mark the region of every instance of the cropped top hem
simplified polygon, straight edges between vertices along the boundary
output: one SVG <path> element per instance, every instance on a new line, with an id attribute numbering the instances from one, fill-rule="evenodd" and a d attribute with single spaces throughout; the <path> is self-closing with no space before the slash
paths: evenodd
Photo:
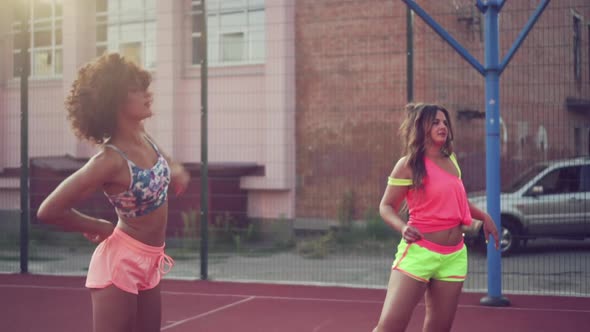
<path id="1" fill-rule="evenodd" d="M 432 222 L 417 222 L 413 220 L 408 220 L 408 225 L 412 226 L 422 233 L 425 234 L 437 232 L 451 229 L 462 225 L 469 226 L 472 224 L 472 219 L 469 219 L 461 221 L 458 220 L 452 223 L 446 223 L 442 224 L 440 219 L 436 224 Z"/>

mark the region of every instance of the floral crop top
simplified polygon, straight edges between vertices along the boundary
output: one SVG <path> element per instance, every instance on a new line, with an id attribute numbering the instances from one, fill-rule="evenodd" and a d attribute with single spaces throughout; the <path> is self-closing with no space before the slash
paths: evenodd
<path id="1" fill-rule="evenodd" d="M 146 169 L 139 167 L 127 157 L 125 153 L 115 146 L 110 144 L 105 144 L 105 146 L 113 149 L 119 153 L 127 162 L 129 168 L 131 181 L 127 190 L 121 193 L 110 195 L 105 193 L 110 202 L 115 208 L 118 215 L 122 217 L 129 218 L 137 217 L 145 215 L 155 210 L 166 202 L 168 188 L 170 181 L 170 169 L 166 160 L 162 155 L 155 144 L 146 137 L 146 139 L 152 146 L 158 155 L 157 161 L 152 168 Z"/>

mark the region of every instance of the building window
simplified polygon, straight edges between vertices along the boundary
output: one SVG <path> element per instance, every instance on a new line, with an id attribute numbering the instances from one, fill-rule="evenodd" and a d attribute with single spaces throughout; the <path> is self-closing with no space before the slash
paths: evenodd
<path id="1" fill-rule="evenodd" d="M 208 0 L 207 4 L 208 62 L 213 65 L 228 64 L 264 63 L 266 54 L 265 31 L 265 11 L 264 0 Z M 199 46 L 201 35 L 200 27 L 202 15 L 201 0 L 192 0 L 191 20 L 192 64 L 197 66 L 203 57 Z"/>
<path id="2" fill-rule="evenodd" d="M 146 68 L 154 68 L 156 65 L 156 51 L 155 47 L 156 39 L 156 7 L 155 0 L 96 0 L 96 55 L 99 56 L 107 51 L 118 52 L 127 58 Z"/>
<path id="3" fill-rule="evenodd" d="M 29 59 L 28 63 L 31 77 L 51 77 L 60 76 L 62 73 L 62 0 L 29 0 L 30 16 L 30 20 L 28 20 L 30 34 L 28 47 L 29 55 Z M 22 29 L 22 22 L 18 21 L 14 21 L 12 25 L 13 39 L 13 62 L 14 66 L 13 77 L 19 77 L 18 67 L 22 41 L 19 40 Z"/>
<path id="4" fill-rule="evenodd" d="M 581 17 L 577 14 L 574 13 L 573 18 L 573 50 L 574 72 L 574 77 L 576 82 L 580 82 L 582 74 L 581 68 L 582 52 L 581 40 L 582 30 L 582 24 Z"/>

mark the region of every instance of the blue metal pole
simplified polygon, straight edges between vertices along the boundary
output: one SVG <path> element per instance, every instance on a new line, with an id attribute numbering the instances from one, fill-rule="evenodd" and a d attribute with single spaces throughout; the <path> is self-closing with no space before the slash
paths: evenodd
<path id="1" fill-rule="evenodd" d="M 485 13 L 485 39 L 484 43 L 485 49 L 485 94 L 486 126 L 486 179 L 487 211 L 495 222 L 498 230 L 501 230 L 500 209 L 500 143 L 499 136 L 500 132 L 499 83 L 500 72 L 499 61 L 499 38 L 498 13 L 502 3 L 498 1 L 488 1 Z M 492 306 L 506 306 L 511 303 L 501 295 L 501 252 L 494 247 L 494 242 L 491 238 L 487 248 L 488 295 L 481 299 L 481 304 Z"/>

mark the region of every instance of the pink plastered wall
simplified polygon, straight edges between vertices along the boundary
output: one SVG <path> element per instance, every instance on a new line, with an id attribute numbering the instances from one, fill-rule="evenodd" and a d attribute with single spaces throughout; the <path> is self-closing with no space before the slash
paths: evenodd
<path id="1" fill-rule="evenodd" d="M 63 149 L 68 140 L 72 140 L 74 136 L 69 134 L 69 128 L 65 126 L 66 115 L 63 104 L 63 97 L 60 80 L 31 80 L 29 92 L 29 154 L 33 157 L 39 156 L 62 155 L 68 153 Z M 0 105 L 1 124 L 3 137 L 1 154 L 4 167 L 20 167 L 21 127 L 20 80 L 10 80 L 2 93 L 2 101 Z"/>
<path id="2" fill-rule="evenodd" d="M 249 192 L 248 216 L 268 218 L 294 217 L 295 149 L 295 136 L 294 17 L 295 13 L 294 0 L 272 0 L 266 7 L 266 59 L 264 63 L 233 66 L 210 66 L 208 85 L 208 150 L 209 162 L 248 162 L 264 166 L 265 176 L 243 177 L 241 187 Z M 157 1 L 156 66 L 153 70 L 154 117 L 146 122 L 146 127 L 157 140 L 159 145 L 175 159 L 182 162 L 199 162 L 201 158 L 201 84 L 199 67 L 187 65 L 187 51 L 190 47 L 186 16 L 188 1 Z M 94 28 L 94 0 L 63 0 L 63 76 L 50 80 L 31 80 L 29 92 L 30 130 L 30 157 L 70 155 L 83 158 L 91 156 L 96 151 L 91 145 L 78 141 L 71 132 L 63 103 L 79 67 L 93 58 L 95 50 Z M 0 47 L 2 57 L 0 75 L 0 125 L 2 141 L 0 145 L 0 167 L 18 167 L 20 163 L 20 91 L 18 81 L 6 77 L 12 72 L 11 43 L 1 42 Z M 9 25 L 0 24 L 0 33 L 9 32 Z"/>

